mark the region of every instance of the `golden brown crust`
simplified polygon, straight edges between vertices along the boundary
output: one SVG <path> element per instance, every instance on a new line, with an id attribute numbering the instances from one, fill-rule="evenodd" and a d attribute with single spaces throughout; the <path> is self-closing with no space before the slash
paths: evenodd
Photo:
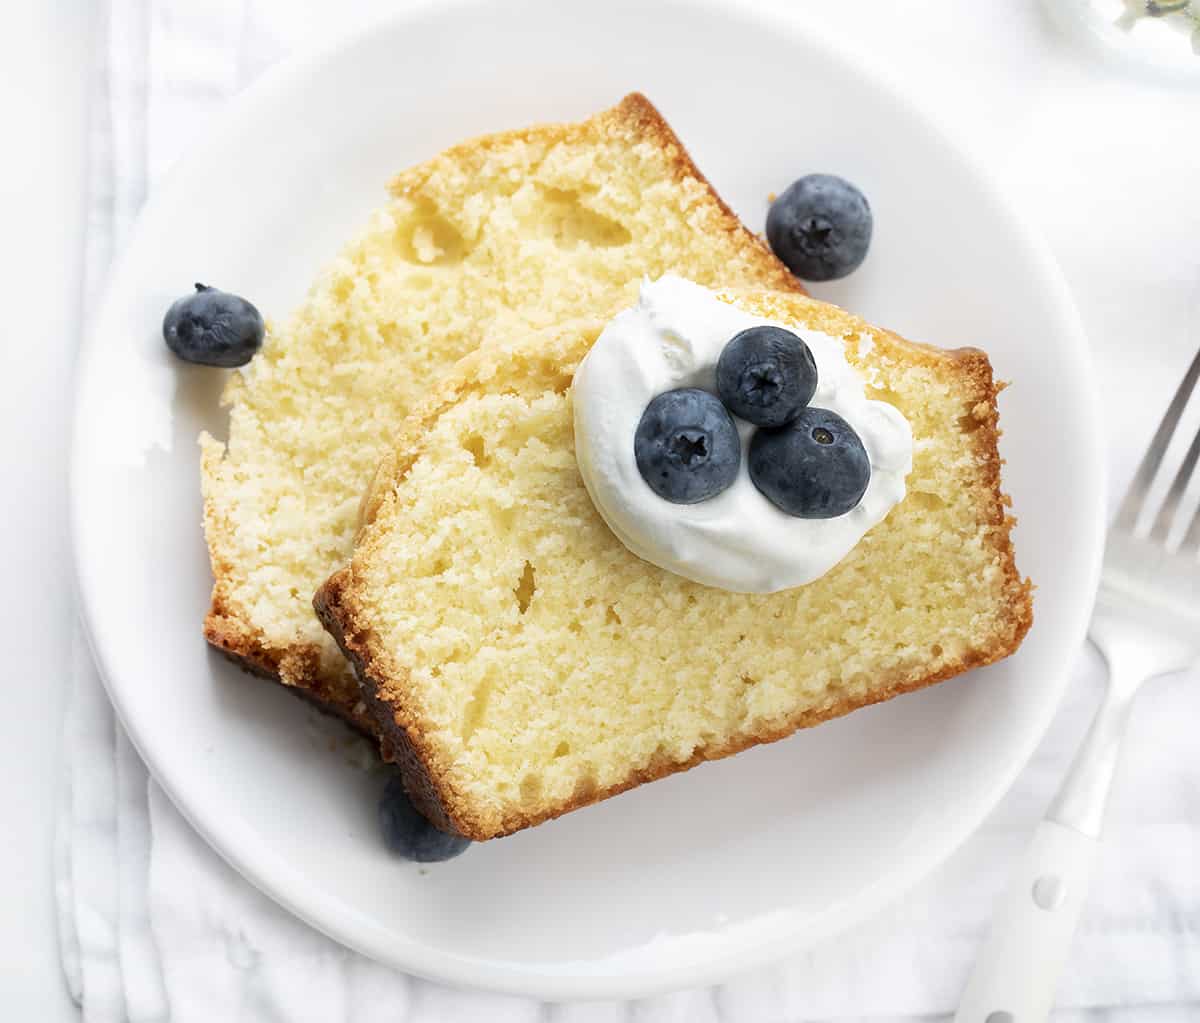
<path id="1" fill-rule="evenodd" d="M 330 713 L 371 734 L 378 734 L 373 717 L 361 711 L 362 695 L 348 672 L 322 666 L 318 648 L 311 644 L 273 645 L 254 623 L 253 615 L 231 600 L 233 566 L 223 562 L 216 543 L 222 528 L 216 520 L 216 510 L 206 503 L 205 524 L 214 579 L 210 609 L 204 625 L 205 638 L 234 661 L 260 677 L 278 680 Z M 620 103 L 584 122 L 573 124 L 545 124 L 480 137 L 447 149 L 441 157 L 469 154 L 519 140 L 552 139 L 580 131 L 625 135 L 632 141 L 651 141 L 661 149 L 678 182 L 694 178 L 720 211 L 714 229 L 723 234 L 759 273 L 761 287 L 805 295 L 804 286 L 778 261 L 762 238 L 749 231 L 707 181 L 667 122 L 646 97 L 637 92 L 627 95 Z M 401 173 L 389 186 L 394 193 L 418 189 L 423 179 L 434 171 L 434 160 Z"/>
<path id="2" fill-rule="evenodd" d="M 787 322 L 800 310 L 808 311 L 810 325 L 836 335 L 867 334 L 877 342 L 902 349 L 908 362 L 952 366 L 967 397 L 961 429 L 968 434 L 981 468 L 979 508 L 1004 579 L 1004 623 L 989 642 L 914 679 L 901 674 L 879 680 L 866 694 L 832 694 L 826 706 L 805 709 L 770 729 L 741 734 L 699 748 L 686 762 L 657 758 L 613 786 L 578 789 L 571 799 L 537 812 L 509 810 L 499 826 L 483 820 L 448 785 L 438 751 L 425 739 L 420 722 L 397 697 L 409 683 L 408 669 L 394 664 L 378 644 L 355 604 L 353 564 L 334 574 L 314 596 L 316 613 L 354 667 L 371 710 L 375 713 L 383 739 L 385 756 L 399 764 L 405 784 L 417 807 L 439 827 L 478 841 L 509 834 L 656 779 L 775 740 L 874 703 L 933 685 L 970 669 L 1000 660 L 1015 651 L 1032 625 L 1031 583 L 1019 575 L 1009 538 L 1015 520 L 1008 513 L 1009 500 L 1001 490 L 997 396 L 1003 385 L 996 385 L 986 353 L 970 348 L 946 351 L 914 343 L 809 298 L 757 295 L 755 312 Z M 421 440 L 433 422 L 470 389 L 488 360 L 506 355 L 501 345 L 485 345 L 464 359 L 444 378 L 427 403 L 409 418 L 393 453 L 382 467 L 364 500 L 364 526 L 380 514 L 420 453 Z M 600 324 L 584 320 L 550 338 L 538 352 L 577 361 L 580 353 L 567 351 L 567 336 L 594 338 Z"/>
<path id="3" fill-rule="evenodd" d="M 315 644 L 297 645 L 284 649 L 272 648 L 263 643 L 261 635 L 249 629 L 236 617 L 225 613 L 220 598 L 214 598 L 213 605 L 204 622 L 204 638 L 229 660 L 253 676 L 278 683 L 287 678 L 284 688 L 325 713 L 338 718 L 369 738 L 379 738 L 375 716 L 370 713 L 354 679 L 343 675 L 336 678 L 320 669 L 320 650 Z"/>
<path id="4" fill-rule="evenodd" d="M 350 627 L 343 628 L 341 615 L 349 573 L 343 570 L 336 573 L 317 591 L 313 601 L 315 611 L 353 667 L 362 685 L 364 699 L 377 720 L 381 757 L 398 765 L 405 789 L 416 807 L 433 823 L 444 830 L 456 831 L 450 808 L 452 801 L 444 798 L 443 792 L 426 766 L 433 761 L 434 753 L 424 741 L 419 729 L 407 728 L 397 721 L 395 712 L 379 697 L 378 687 L 369 682 L 370 676 L 365 665 L 367 642 Z"/>
<path id="5" fill-rule="evenodd" d="M 723 214 L 723 230 L 736 239 L 739 245 L 756 251 L 762 265 L 761 287 L 804 295 L 808 293 L 801 282 L 777 259 L 764 239 L 750 231 L 744 225 L 695 164 L 686 148 L 653 104 L 642 93 L 634 92 L 628 95 L 610 112 L 614 119 L 632 125 L 638 137 L 655 140 L 667 154 L 678 181 L 693 178 L 703 186 Z"/>
<path id="6" fill-rule="evenodd" d="M 728 236 L 735 248 L 758 264 L 760 287 L 792 293 L 807 294 L 805 287 L 776 257 L 765 240 L 748 229 L 700 171 L 680 139 L 650 100 L 640 92 L 631 92 L 614 106 L 586 121 L 568 124 L 541 124 L 477 137 L 448 148 L 441 156 L 451 158 L 460 157 L 468 162 L 474 154 L 520 141 L 534 142 L 565 137 L 574 132 L 593 132 L 598 135 L 612 134 L 628 136 L 631 142 L 652 141 L 663 154 L 677 181 L 696 180 L 720 210 L 721 218 L 715 229 Z M 398 175 L 389 186 L 394 195 L 420 192 L 423 183 L 435 170 L 432 162 L 416 166 Z"/>

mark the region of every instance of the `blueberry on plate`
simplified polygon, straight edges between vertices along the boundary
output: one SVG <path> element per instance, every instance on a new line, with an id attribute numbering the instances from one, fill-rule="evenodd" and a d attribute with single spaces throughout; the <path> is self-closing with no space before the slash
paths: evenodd
<path id="1" fill-rule="evenodd" d="M 196 292 L 174 302 L 168 310 L 163 321 L 163 335 L 169 349 L 184 361 L 218 367 L 229 368 L 246 365 L 262 346 L 265 330 L 263 318 L 255 306 L 239 296 L 197 283 Z"/>
<path id="2" fill-rule="evenodd" d="M 762 494 L 785 513 L 801 518 L 822 519 L 837 517 L 856 507 L 866 490 L 871 474 L 869 458 L 859 437 L 846 421 L 832 411 L 809 406 L 781 430 L 756 430 L 749 447 L 748 466 L 751 479 Z"/>
<path id="3" fill-rule="evenodd" d="M 808 345 L 791 331 L 776 326 L 758 326 L 739 332 L 723 349 L 718 361 L 716 373 L 718 395 L 727 408 L 736 415 L 758 426 L 771 428 L 783 426 L 797 415 L 811 400 L 817 388 L 818 377 L 816 364 Z"/>
<path id="4" fill-rule="evenodd" d="M 863 262 L 871 240 L 873 220 L 870 206 L 861 191 L 849 182 L 835 175 L 813 174 L 798 179 L 780 194 L 772 204 L 767 217 L 766 232 L 769 243 L 777 256 L 800 279 L 819 282 L 838 279 L 849 274 Z"/>
<path id="5" fill-rule="evenodd" d="M 388 781 L 379 803 L 379 818 L 384 841 L 389 850 L 406 859 L 422 863 L 442 862 L 456 857 L 465 851 L 471 843 L 468 839 L 439 830 L 416 809 L 405 792 L 399 777 L 394 777 Z"/>
<path id="6" fill-rule="evenodd" d="M 728 411 L 716 396 L 698 388 L 681 388 L 658 395 L 648 405 L 635 431 L 635 459 L 642 477 L 657 495 L 675 504 L 695 504 L 711 498 L 728 488 L 736 478 L 741 458 L 740 443 L 736 428 Z"/>

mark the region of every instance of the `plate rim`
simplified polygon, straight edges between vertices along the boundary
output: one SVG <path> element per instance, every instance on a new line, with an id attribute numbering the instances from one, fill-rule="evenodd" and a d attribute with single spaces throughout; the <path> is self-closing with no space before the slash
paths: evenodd
<path id="1" fill-rule="evenodd" d="M 93 610 L 101 599 L 89 583 L 86 562 L 88 528 L 81 483 L 85 425 L 81 413 L 91 363 L 100 349 L 100 332 L 124 280 L 131 275 L 132 255 L 151 215 L 183 193 L 181 167 L 196 153 L 216 147 L 276 95 L 371 34 L 425 17 L 455 18 L 488 0 L 411 0 L 401 8 L 367 20 L 321 44 L 288 55 L 235 97 L 166 173 L 142 207 L 111 270 L 93 320 L 80 345 L 73 391 L 71 445 L 68 463 L 69 534 L 78 611 L 91 655 L 120 723 L 154 780 L 209 847 L 253 886 L 320 933 L 376 961 L 431 980 L 508 994 L 555 1000 L 643 997 L 691 986 L 708 985 L 814 945 L 876 914 L 934 871 L 971 836 L 1012 785 L 1042 739 L 1065 692 L 1071 661 L 1084 640 L 1099 579 L 1105 527 L 1104 500 L 1107 470 L 1101 441 L 1099 399 L 1094 366 L 1080 315 L 1053 252 L 1037 228 L 1018 215 L 998 177 L 961 134 L 935 118 L 892 69 L 880 66 L 854 44 L 824 27 L 803 22 L 792 12 L 762 4 L 747 7 L 734 0 L 657 0 L 680 11 L 732 17 L 811 43 L 894 99 L 959 161 L 974 183 L 1005 216 L 1035 262 L 1034 276 L 1043 283 L 1058 312 L 1060 341 L 1076 370 L 1081 404 L 1088 421 L 1086 449 L 1078 452 L 1095 484 L 1094 512 L 1076 525 L 1087 546 L 1087 583 L 1070 627 L 1059 630 L 1059 670 L 1045 682 L 1048 693 L 1016 753 L 969 812 L 880 882 L 865 885 L 856 895 L 784 934 L 768 933 L 732 953 L 725 949 L 634 977 L 587 971 L 587 961 L 534 970 L 475 956 L 445 953 L 408 937 L 400 939 L 339 898 L 315 886 L 250 830 L 241 832 L 236 843 L 221 840 L 222 831 L 188 808 L 172 769 L 153 756 L 119 685 L 114 684 Z"/>

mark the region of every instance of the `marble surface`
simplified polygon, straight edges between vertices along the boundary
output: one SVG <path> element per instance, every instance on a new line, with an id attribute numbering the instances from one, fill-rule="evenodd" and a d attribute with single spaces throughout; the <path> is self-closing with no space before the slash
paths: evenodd
<path id="1" fill-rule="evenodd" d="M 54 922 L 51 862 L 54 799 L 69 650 L 65 639 L 72 620 L 71 573 L 65 526 L 65 463 L 73 361 L 79 326 L 79 294 L 84 220 L 87 65 L 94 15 L 92 0 L 57 0 L 53 3 L 5 4 L 0 52 L 5 87 L 0 90 L 0 118 L 5 126 L 4 159 L 0 161 L 0 269 L 6 295 L 0 347 L 10 379 L 0 403 L 0 479 L 0 555 L 11 582 L 0 589 L 0 617 L 16 640 L 7 654 L 4 711 L 0 716 L 0 795 L 4 837 L 0 844 L 0 1019 L 60 1023 L 79 1018 L 62 983 Z"/>

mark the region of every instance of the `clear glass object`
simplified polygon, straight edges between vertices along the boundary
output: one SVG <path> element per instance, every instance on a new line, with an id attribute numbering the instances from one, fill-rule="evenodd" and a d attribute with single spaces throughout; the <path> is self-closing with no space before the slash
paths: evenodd
<path id="1" fill-rule="evenodd" d="M 1092 45 L 1106 52 L 1111 58 L 1158 76 L 1187 80 L 1200 85 L 1200 0 L 1043 0 L 1051 14 L 1072 33 L 1083 37 Z"/>

